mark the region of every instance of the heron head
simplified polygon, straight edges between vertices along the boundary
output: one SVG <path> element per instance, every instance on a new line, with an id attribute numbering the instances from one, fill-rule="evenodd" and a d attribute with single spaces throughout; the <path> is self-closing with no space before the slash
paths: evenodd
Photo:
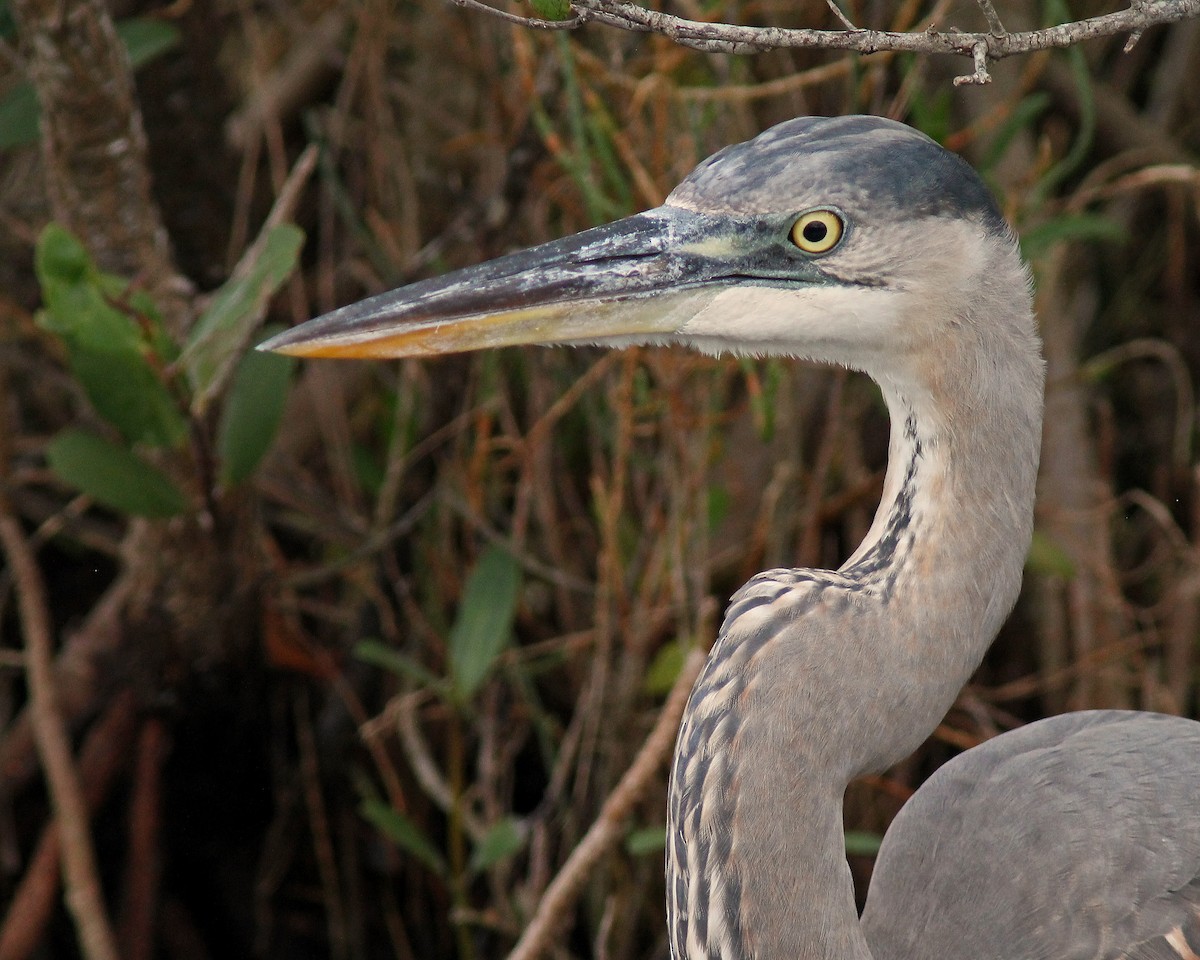
<path id="1" fill-rule="evenodd" d="M 1010 231 L 976 173 L 962 160 L 906 125 L 875 117 L 795 118 L 704 160 L 656 209 L 543 245 L 366 299 L 289 330 L 264 344 L 262 348 L 311 357 L 395 357 L 429 355 L 520 344 L 628 344 L 683 343 L 711 352 L 796 355 L 870 369 L 873 354 L 903 352 L 909 344 L 934 342 L 970 312 L 970 298 L 986 280 L 987 263 L 1000 255 L 1020 267 Z"/>

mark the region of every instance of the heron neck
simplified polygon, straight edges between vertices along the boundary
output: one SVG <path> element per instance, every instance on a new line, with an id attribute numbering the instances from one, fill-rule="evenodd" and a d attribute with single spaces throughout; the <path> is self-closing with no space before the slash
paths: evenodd
<path id="1" fill-rule="evenodd" d="M 886 768 L 914 750 L 939 721 L 980 661 L 1016 598 L 1030 536 L 1041 418 L 1041 370 L 1032 336 L 1029 349 L 964 379 L 965 365 L 943 355 L 919 374 L 878 376 L 893 420 L 884 498 L 867 539 L 839 570 L 775 570 L 756 577 L 733 598 L 716 645 L 687 705 L 673 768 L 669 815 L 668 896 L 675 957 L 816 960 L 871 960 L 860 928 L 844 853 L 841 804 L 846 785 L 856 776 Z M 938 391 L 942 381 L 956 383 L 953 394 Z"/>

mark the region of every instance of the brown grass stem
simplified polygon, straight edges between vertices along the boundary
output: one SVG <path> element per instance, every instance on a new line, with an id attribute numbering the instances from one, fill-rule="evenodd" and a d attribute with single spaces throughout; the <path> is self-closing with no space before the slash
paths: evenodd
<path id="1" fill-rule="evenodd" d="M 547 889 L 523 934 L 507 960 L 534 960 L 544 954 L 595 865 L 617 842 L 634 807 L 644 795 L 652 778 L 669 755 L 688 696 L 705 658 L 704 652 L 694 648 L 687 657 L 654 726 L 630 766 L 606 800 L 597 819 L 571 853 Z"/>
<path id="2" fill-rule="evenodd" d="M 89 826 L 90 819 L 78 772 L 72 756 L 70 739 L 58 705 L 51 624 L 42 575 L 17 518 L 12 514 L 6 501 L 0 501 L 0 538 L 18 594 L 20 620 L 25 642 L 27 674 L 33 729 L 58 824 L 62 852 L 66 902 L 75 923 L 81 949 L 86 960 L 118 960 L 118 951 L 104 900 Z"/>

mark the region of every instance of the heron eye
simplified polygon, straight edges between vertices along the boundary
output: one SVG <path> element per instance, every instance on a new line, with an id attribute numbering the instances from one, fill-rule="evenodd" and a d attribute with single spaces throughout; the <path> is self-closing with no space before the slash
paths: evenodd
<path id="1" fill-rule="evenodd" d="M 831 210 L 814 210 L 800 216 L 791 228 L 790 239 L 800 250 L 810 254 L 823 254 L 833 249 L 840 241 L 844 232 L 844 222 L 839 214 Z"/>

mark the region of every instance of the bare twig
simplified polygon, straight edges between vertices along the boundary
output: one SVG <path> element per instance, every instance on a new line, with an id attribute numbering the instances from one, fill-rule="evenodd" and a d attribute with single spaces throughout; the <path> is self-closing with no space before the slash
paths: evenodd
<path id="1" fill-rule="evenodd" d="M 845 14 L 836 3 L 836 0 L 826 0 L 828 6 L 835 16 L 843 25 L 848 30 L 853 31 L 857 29 L 855 25 Z"/>
<path id="2" fill-rule="evenodd" d="M 258 78 L 245 102 L 228 119 L 225 126 L 225 136 L 230 145 L 241 151 L 246 151 L 252 138 L 260 137 L 267 122 L 289 118 L 309 104 L 316 89 L 337 71 L 339 56 L 339 42 L 347 28 L 349 17 L 345 9 L 333 8 L 298 35 L 287 56 L 268 74 Z"/>
<path id="3" fill-rule="evenodd" d="M 553 30 L 573 29 L 581 25 L 587 18 L 585 14 L 579 13 L 570 18 L 562 20 L 550 20 L 521 16 L 489 5 L 478 0 L 450 0 L 457 6 L 482 12 L 495 16 L 507 22 L 536 29 Z"/>
<path id="4" fill-rule="evenodd" d="M 309 825 L 325 909 L 330 951 L 333 958 L 346 958 L 349 954 L 346 913 L 341 891 L 341 884 L 327 806 L 322 789 L 316 738 L 313 729 L 307 693 L 302 686 L 293 700 L 293 714 L 298 748 L 302 790 L 309 818 Z"/>
<path id="5" fill-rule="evenodd" d="M 781 48 L 824 48 L 870 53 L 889 51 L 955 55 L 972 58 L 974 71 L 956 79 L 956 83 L 988 83 L 987 63 L 1024 53 L 1071 46 L 1089 39 L 1124 34 L 1139 35 L 1150 27 L 1200 16 L 1200 0 L 1146 0 L 1121 11 L 1041 29 L 1015 33 L 1006 33 L 989 0 L 980 0 L 989 22 L 989 33 L 946 31 L 897 32 L 862 29 L 826 30 L 747 26 L 690 20 L 655 11 L 624 0 L 572 0 L 576 18 L 558 23 L 537 21 L 531 26 L 575 26 L 588 20 L 628 30 L 661 34 L 684 46 L 708 52 L 746 54 Z M 451 0 L 511 20 L 525 20 L 474 0 Z"/>
<path id="6" fill-rule="evenodd" d="M 61 846 L 57 824 L 51 820 L 44 829 L 17 888 L 8 901 L 6 915 L 0 929 L 0 960 L 26 960 L 34 954 L 52 916 L 60 887 Z M 89 729 L 79 753 L 80 778 L 89 810 L 96 810 L 107 796 L 113 780 L 126 764 L 128 742 L 136 730 L 136 702 L 132 693 L 126 689 L 115 694 L 105 708 L 101 716 Z"/>
<path id="7" fill-rule="evenodd" d="M 991 82 L 991 78 L 987 68 L 988 60 L 988 47 L 986 41 L 981 41 L 972 48 L 972 54 L 974 62 L 974 72 L 969 75 L 963 75 L 955 77 L 953 82 L 955 86 L 986 84 Z"/>
<path id="8" fill-rule="evenodd" d="M 417 709 L 423 696 L 419 694 L 408 694 L 392 699 L 384 715 L 390 719 L 393 713 L 406 760 L 425 794 L 446 814 L 451 810 L 455 801 L 450 785 L 443 776 L 418 725 Z M 464 806 L 459 813 L 465 830 L 475 843 L 481 841 L 487 830 L 470 809 Z"/>
<path id="9" fill-rule="evenodd" d="M 633 762 L 607 799 L 599 815 L 548 887 L 524 933 L 510 954 L 508 960 L 535 960 L 543 953 L 597 861 L 616 843 L 633 808 L 643 794 L 650 780 L 671 749 L 688 695 L 704 660 L 704 653 L 694 649 L 688 656 L 653 728 Z"/>
<path id="10" fill-rule="evenodd" d="M 136 741 L 133 778 L 128 817 L 129 831 L 129 851 L 119 931 L 124 960 L 150 960 L 155 954 L 155 939 L 162 863 L 160 853 L 162 818 L 162 766 L 169 747 L 165 723 L 160 717 L 150 717 L 143 724 Z"/>
<path id="11" fill-rule="evenodd" d="M 21 624 L 24 635 L 33 727 L 56 815 L 62 851 L 67 905 L 75 921 L 82 951 L 87 960 L 119 960 L 116 943 L 104 903 L 90 831 L 88 810 L 71 750 L 70 740 L 58 707 L 52 636 L 43 578 L 19 523 L 4 503 L 0 501 L 0 537 L 18 593 Z"/>
<path id="12" fill-rule="evenodd" d="M 976 0 L 987 21 L 990 33 L 995 36 L 1005 36 L 1007 32 L 1003 25 L 991 0 Z"/>
<path id="13" fill-rule="evenodd" d="M 1165 340 L 1146 337 L 1131 340 L 1097 354 L 1081 365 L 1081 372 L 1088 380 L 1095 381 L 1109 374 L 1117 367 L 1132 360 L 1156 360 L 1162 364 L 1176 395 L 1176 403 L 1171 462 L 1176 469 L 1184 469 L 1191 460 L 1191 448 L 1195 418 L 1194 388 L 1186 361 L 1178 347 Z"/>

